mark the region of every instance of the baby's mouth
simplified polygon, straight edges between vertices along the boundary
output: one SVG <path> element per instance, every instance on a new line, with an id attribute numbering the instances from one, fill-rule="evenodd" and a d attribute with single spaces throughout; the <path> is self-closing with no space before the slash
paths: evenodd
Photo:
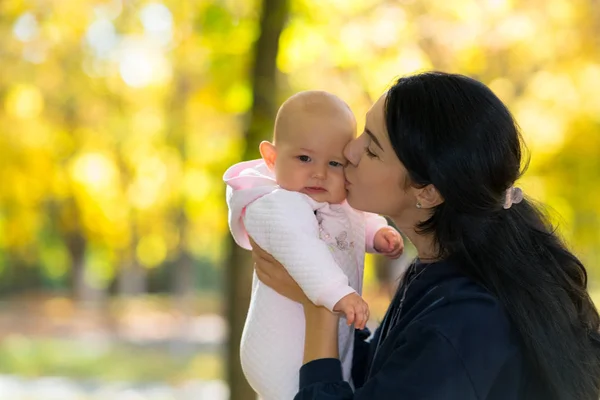
<path id="1" fill-rule="evenodd" d="M 313 186 L 315 187 L 305 187 L 305 190 L 310 193 L 323 193 L 327 191 L 325 188 L 321 187 Z"/>

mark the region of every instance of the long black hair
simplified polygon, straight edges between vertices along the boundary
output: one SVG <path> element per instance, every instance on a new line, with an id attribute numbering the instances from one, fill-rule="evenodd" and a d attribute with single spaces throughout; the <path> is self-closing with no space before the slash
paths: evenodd
<path id="1" fill-rule="evenodd" d="M 465 272 L 483 285 L 500 300 L 521 338 L 526 359 L 537 373 L 533 380 L 548 391 L 548 399 L 577 400 L 598 399 L 600 394 L 600 356 L 598 348 L 599 315 L 587 292 L 587 273 L 580 260 L 568 250 L 540 210 L 526 198 L 504 210 L 505 194 L 524 171 L 522 159 L 524 144 L 515 121 L 502 101 L 484 84 L 462 75 L 429 72 L 400 78 L 388 91 L 385 107 L 386 126 L 395 152 L 408 171 L 411 185 L 420 187 L 433 183 L 445 201 L 434 209 L 430 218 L 418 227 L 420 232 L 433 234 L 440 257 L 456 260 Z"/>

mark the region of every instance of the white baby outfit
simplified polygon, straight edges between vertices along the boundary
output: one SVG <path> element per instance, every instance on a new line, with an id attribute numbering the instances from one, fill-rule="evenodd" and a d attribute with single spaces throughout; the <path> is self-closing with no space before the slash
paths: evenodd
<path id="1" fill-rule="evenodd" d="M 345 201 L 340 204 L 319 203 L 304 194 L 281 189 L 277 184 L 274 176 L 261 159 L 232 165 L 225 173 L 224 180 L 227 185 L 227 203 L 229 207 L 229 226 L 236 243 L 246 249 L 251 250 L 248 235 L 262 248 L 283 264 L 310 300 L 331 310 L 340 299 L 353 292 L 362 293 L 364 251 L 374 252 L 373 243 L 375 232 L 388 225 L 385 219 L 377 215 L 354 210 Z M 305 326 L 302 306 L 280 295 L 257 279 L 254 273 L 250 305 L 241 341 L 241 361 L 246 378 L 263 400 L 292 400 L 298 390 L 299 372 L 303 357 Z M 350 382 L 353 344 L 353 327 L 348 327 L 345 319 L 341 317 L 339 328 L 339 352 L 344 379 Z"/>

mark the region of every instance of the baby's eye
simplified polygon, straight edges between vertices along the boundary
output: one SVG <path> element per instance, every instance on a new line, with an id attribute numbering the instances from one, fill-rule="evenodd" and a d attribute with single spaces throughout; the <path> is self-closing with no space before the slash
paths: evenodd
<path id="1" fill-rule="evenodd" d="M 342 163 L 335 161 L 331 161 L 329 164 L 330 166 L 335 167 L 342 167 L 343 165 Z"/>
<path id="2" fill-rule="evenodd" d="M 308 162 L 310 161 L 310 157 L 306 155 L 301 155 L 297 157 L 301 162 Z"/>

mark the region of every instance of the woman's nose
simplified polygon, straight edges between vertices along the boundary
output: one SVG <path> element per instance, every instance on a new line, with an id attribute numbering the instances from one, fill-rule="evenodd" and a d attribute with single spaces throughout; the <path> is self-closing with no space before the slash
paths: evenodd
<path id="1" fill-rule="evenodd" d="M 361 150 L 359 141 L 359 137 L 349 142 L 344 149 L 344 155 L 350 164 L 357 166 L 360 160 L 361 154 Z"/>

